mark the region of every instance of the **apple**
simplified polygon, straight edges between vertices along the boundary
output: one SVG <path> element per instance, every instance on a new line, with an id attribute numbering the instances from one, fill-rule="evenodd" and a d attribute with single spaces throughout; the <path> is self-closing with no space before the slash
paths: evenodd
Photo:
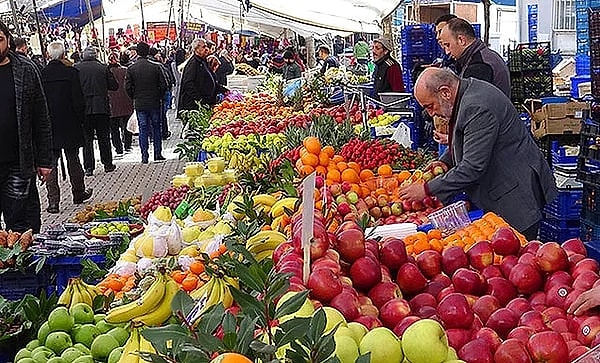
<path id="1" fill-rule="evenodd" d="M 294 248 L 291 242 L 285 242 L 280 244 L 274 249 L 272 257 L 273 261 L 274 264 L 277 265 L 282 257 L 287 254 L 289 253 L 293 253 Z"/>
<path id="2" fill-rule="evenodd" d="M 586 258 L 586 255 L 578 254 L 573 254 L 569 256 L 569 271 L 580 261 Z"/>
<path id="3" fill-rule="evenodd" d="M 446 287 L 450 286 L 452 283 L 451 278 L 446 275 L 442 273 L 435 276 L 431 279 L 431 281 L 438 282 L 440 282 Z"/>
<path id="4" fill-rule="evenodd" d="M 348 321 L 352 321 L 357 318 L 360 314 L 360 304 L 357 295 L 354 295 L 351 293 L 344 291 L 332 298 L 329 305 L 339 311 L 344 317 Z"/>
<path id="5" fill-rule="evenodd" d="M 359 323 L 363 325 L 369 330 L 371 330 L 375 328 L 383 326 L 383 325 L 380 320 L 376 317 L 362 315 L 364 316 L 360 316 L 354 320 L 354 322 Z"/>
<path id="6" fill-rule="evenodd" d="M 396 283 L 392 282 L 379 282 L 369 290 L 368 295 L 372 301 L 374 305 L 380 308 L 387 302 L 393 299 L 398 297 L 402 298 L 402 294 L 400 288 Z"/>
<path id="7" fill-rule="evenodd" d="M 425 277 L 419 269 L 414 263 L 407 262 L 400 267 L 398 271 L 396 280 L 400 288 L 404 294 L 412 295 L 422 291 L 425 287 L 427 283 L 427 279 Z"/>
<path id="8" fill-rule="evenodd" d="M 341 268 L 340 263 L 325 257 L 322 257 L 318 259 L 311 263 L 311 271 L 316 271 L 322 269 L 326 269 L 331 271 L 338 276 L 341 272 Z"/>
<path id="9" fill-rule="evenodd" d="M 583 290 L 589 290 L 599 278 L 598 274 L 595 272 L 589 270 L 587 271 L 582 271 L 575 279 L 573 283 L 573 288 Z"/>
<path id="10" fill-rule="evenodd" d="M 417 265 L 425 277 L 431 278 L 438 274 L 442 273 L 442 255 L 438 252 L 434 250 L 425 250 L 418 254 L 416 258 Z"/>
<path id="11" fill-rule="evenodd" d="M 509 276 L 509 281 L 516 287 L 518 292 L 522 294 L 530 294 L 537 291 L 541 289 L 543 282 L 542 276 L 540 272 L 537 267 L 531 264 L 521 263 L 517 263 L 512 270 Z"/>
<path id="12" fill-rule="evenodd" d="M 468 259 L 471 266 L 480 271 L 486 267 L 493 264 L 494 260 L 494 254 L 492 246 L 489 241 L 480 241 L 471 246 L 467 252 Z"/>
<path id="13" fill-rule="evenodd" d="M 429 281 L 426 285 L 425 289 L 422 292 L 427 293 L 435 297 L 437 297 L 440 291 L 446 287 L 443 282 L 437 281 Z"/>
<path id="14" fill-rule="evenodd" d="M 551 287 L 557 284 L 560 285 L 572 286 L 574 279 L 568 272 L 564 271 L 557 271 L 548 276 L 544 285 L 544 291 L 548 291 Z"/>
<path id="15" fill-rule="evenodd" d="M 508 334 L 507 339 L 516 339 L 520 341 L 527 341 L 530 337 L 536 333 L 536 331 L 532 328 L 528 326 L 522 325 L 524 326 L 518 326 L 515 328 Z"/>
<path id="16" fill-rule="evenodd" d="M 459 358 L 467 362 L 488 363 L 494 363 L 493 356 L 492 352 L 487 342 L 482 339 L 475 339 L 465 344 L 458 352 Z"/>
<path id="17" fill-rule="evenodd" d="M 595 337 L 600 333 L 600 317 L 596 316 L 590 316 L 585 319 L 580 325 L 579 329 L 577 332 L 577 340 L 581 342 L 583 345 L 590 346 Z"/>
<path id="18" fill-rule="evenodd" d="M 491 265 L 484 268 L 481 272 L 482 276 L 487 280 L 488 280 L 493 277 L 504 277 L 504 276 L 500 267 L 495 265 Z"/>
<path id="19" fill-rule="evenodd" d="M 372 317 L 379 318 L 380 314 L 379 310 L 375 305 L 369 304 L 361 304 L 359 308 L 360 315 L 363 316 L 368 316 Z"/>
<path id="20" fill-rule="evenodd" d="M 469 263 L 467 255 L 461 247 L 457 246 L 452 246 L 445 249 L 442 254 L 442 269 L 445 274 L 451 277 L 458 268 L 464 268 L 468 267 Z"/>
<path id="21" fill-rule="evenodd" d="M 513 311 L 516 315 L 520 317 L 521 316 L 526 312 L 532 310 L 531 306 L 528 300 L 522 297 L 517 297 L 509 302 L 506 306 L 508 308 Z"/>
<path id="22" fill-rule="evenodd" d="M 379 317 L 385 327 L 392 329 L 404 318 L 410 315 L 411 309 L 409 303 L 405 300 L 401 298 L 394 298 L 383 305 L 380 310 L 380 315 Z"/>
<path id="23" fill-rule="evenodd" d="M 484 325 L 494 311 L 498 310 L 501 306 L 499 300 L 495 296 L 491 295 L 483 295 L 477 299 L 472 308 L 474 312 L 481 320 Z"/>
<path id="24" fill-rule="evenodd" d="M 360 356 L 370 352 L 370 361 L 374 363 L 384 363 L 388 362 L 393 363 L 401 363 L 404 357 L 400 340 L 392 331 L 384 327 L 378 327 L 368 332 L 362 339 L 359 345 Z"/>
<path id="25" fill-rule="evenodd" d="M 573 277 L 573 278 L 577 278 L 583 271 L 591 271 L 597 273 L 599 273 L 599 266 L 597 261 L 593 259 L 589 258 L 584 258 L 575 264 L 575 265 L 570 272 Z"/>
<path id="26" fill-rule="evenodd" d="M 527 348 L 534 362 L 559 363 L 563 363 L 568 361 L 569 354 L 567 345 L 560 333 L 549 331 L 546 331 L 537 333 L 530 337 L 527 343 Z"/>
<path id="27" fill-rule="evenodd" d="M 500 264 L 500 268 L 504 277 L 509 278 L 510 273 L 518 261 L 518 257 L 513 255 L 508 255 L 510 256 L 505 256 Z"/>
<path id="28" fill-rule="evenodd" d="M 402 204 L 398 202 L 394 202 L 391 206 L 391 211 L 392 215 L 396 216 L 400 216 L 403 212 Z"/>
<path id="29" fill-rule="evenodd" d="M 496 331 L 488 327 L 484 327 L 477 332 L 474 337 L 476 339 L 482 339 L 488 344 L 493 354 L 498 348 L 503 341 L 500 337 Z"/>
<path id="30" fill-rule="evenodd" d="M 310 243 L 310 256 L 311 260 L 315 260 L 319 258 L 324 256 L 325 252 L 329 249 L 330 245 L 327 232 L 324 227 L 320 227 L 315 225 L 313 232 L 313 237 Z M 302 254 L 302 241 L 300 235 L 296 235 L 291 239 L 295 249 L 298 254 Z"/>
<path id="31" fill-rule="evenodd" d="M 487 284 L 485 279 L 479 272 L 465 268 L 460 268 L 456 270 L 452 276 L 452 283 L 456 292 L 475 295 L 479 296 L 485 293 L 487 289 Z"/>
<path id="32" fill-rule="evenodd" d="M 407 328 L 402 337 L 402 346 L 406 359 L 412 362 L 440 362 L 444 361 L 448 354 L 448 340 L 444 329 L 440 323 L 431 319 L 423 319 L 415 322 Z"/>
<path id="33" fill-rule="evenodd" d="M 516 339 L 508 339 L 503 342 L 499 346 L 494 355 L 494 363 L 532 363 L 531 358 L 524 343 Z"/>
<path id="34" fill-rule="evenodd" d="M 566 333 L 573 334 L 569 332 L 569 324 L 567 320 L 568 319 L 558 318 L 550 321 L 549 326 L 551 330 L 561 333 Z"/>
<path id="35" fill-rule="evenodd" d="M 457 351 L 468 342 L 471 341 L 472 335 L 471 331 L 467 329 L 462 329 L 453 328 L 445 330 L 448 338 L 448 342 L 449 346 L 453 348 Z"/>
<path id="36" fill-rule="evenodd" d="M 519 258 L 517 262 L 520 263 L 522 263 L 534 265 L 537 267 L 536 259 L 534 254 L 528 252 L 523 254 L 522 254 Z"/>
<path id="37" fill-rule="evenodd" d="M 437 301 L 435 297 L 431 294 L 427 293 L 420 293 L 412 298 L 409 302 L 411 309 L 411 311 L 415 312 L 420 310 L 421 308 L 425 306 L 436 307 L 437 305 Z"/>
<path id="38" fill-rule="evenodd" d="M 568 257 L 566 252 L 558 243 L 554 242 L 549 242 L 544 244 L 540 247 L 536 253 L 536 262 L 539 267 L 541 271 L 548 273 L 568 269 Z"/>
<path id="39" fill-rule="evenodd" d="M 570 308 L 578 297 L 585 291 L 583 290 L 577 289 L 573 289 L 568 295 L 566 299 L 565 300 L 565 308 L 570 312 L 568 313 L 573 313 L 570 309 Z"/>
<path id="40" fill-rule="evenodd" d="M 437 301 L 440 301 L 447 296 L 453 293 L 455 293 L 455 290 L 453 285 L 446 287 L 440 291 L 440 292 L 436 297 Z M 466 296 L 465 297 L 466 299 Z"/>
<path id="41" fill-rule="evenodd" d="M 341 257 L 347 262 L 351 263 L 361 257 L 365 256 L 365 249 L 364 236 L 363 232 L 357 229 L 347 229 L 336 235 L 337 241 L 337 249 Z"/>
<path id="42" fill-rule="evenodd" d="M 505 306 L 512 300 L 517 297 L 517 291 L 513 284 L 509 281 L 503 277 L 494 277 L 488 280 L 488 286 L 487 293 L 494 296 L 498 299 L 501 306 Z"/>
<path id="43" fill-rule="evenodd" d="M 381 218 L 382 216 L 382 212 L 380 207 L 376 206 L 373 207 L 369 209 L 369 213 L 372 217 L 376 219 L 376 220 Z"/>
<path id="44" fill-rule="evenodd" d="M 420 320 L 422 319 L 418 317 L 413 315 L 410 315 L 405 317 L 394 327 L 393 331 L 397 336 L 402 337 L 406 329 L 415 322 Z"/>
<path id="45" fill-rule="evenodd" d="M 437 307 L 437 314 L 444 324 L 446 328 L 459 328 L 466 329 L 472 326 L 474 318 L 474 313 L 465 296 L 459 293 L 452 293 L 442 299 Z"/>
<path id="46" fill-rule="evenodd" d="M 342 285 L 338 275 L 334 274 L 333 272 L 326 269 L 323 269 L 312 272 L 309 276 L 307 287 L 311 290 L 310 296 L 324 303 L 328 302 L 334 297 L 342 292 Z"/>
<path id="47" fill-rule="evenodd" d="M 587 255 L 587 251 L 585 246 L 581 239 L 577 238 L 572 238 L 565 241 L 561 244 L 561 246 L 566 253 L 570 256 L 574 254 L 580 254 L 585 256 Z"/>
<path id="48" fill-rule="evenodd" d="M 94 323 L 94 313 L 92 309 L 88 304 L 84 303 L 79 303 L 72 305 L 69 309 L 69 313 L 74 319 L 74 324 L 79 324 Z"/>
<path id="49" fill-rule="evenodd" d="M 542 242 L 535 240 L 534 240 L 527 242 L 521 249 L 518 256 L 520 256 L 526 253 L 531 253 L 529 254 L 535 255 L 538 249 L 542 246 Z"/>
<path id="50" fill-rule="evenodd" d="M 532 310 L 525 313 L 519 318 L 518 325 L 525 326 L 529 327 L 535 331 L 536 333 L 548 330 L 548 327 L 541 312 L 534 310 Z"/>
<path id="51" fill-rule="evenodd" d="M 355 287 L 360 290 L 367 291 L 381 281 L 382 277 L 381 270 L 379 263 L 368 257 L 361 257 L 352 263 L 349 273 Z"/>
<path id="52" fill-rule="evenodd" d="M 569 349 L 569 361 L 572 362 L 589 351 L 591 349 L 582 345 L 580 345 L 573 348 L 574 349 Z"/>
<path id="53" fill-rule="evenodd" d="M 393 271 L 398 270 L 403 264 L 407 262 L 407 258 L 406 247 L 404 243 L 401 239 L 392 238 L 388 237 L 382 241 L 379 255 L 381 263 Z"/>
<path id="54" fill-rule="evenodd" d="M 557 307 L 561 309 L 565 309 L 569 307 L 566 304 L 567 297 L 573 289 L 568 285 L 558 284 L 554 284 L 546 291 L 546 295 L 545 304 L 548 306 Z"/>
<path id="55" fill-rule="evenodd" d="M 495 253 L 502 256 L 517 255 L 521 247 L 520 241 L 512 229 L 508 227 L 501 227 L 496 230 L 492 237 L 490 242 L 491 242 L 494 252 Z"/>
<path id="56" fill-rule="evenodd" d="M 492 329 L 497 332 L 502 339 L 506 339 L 511 330 L 512 330 L 518 325 L 519 319 L 510 309 L 506 308 L 500 308 L 493 313 L 486 322 L 486 326 Z"/>

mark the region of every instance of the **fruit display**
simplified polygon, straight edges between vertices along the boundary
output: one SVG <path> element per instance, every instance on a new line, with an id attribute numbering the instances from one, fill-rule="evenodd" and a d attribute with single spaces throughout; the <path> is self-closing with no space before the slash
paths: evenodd
<path id="1" fill-rule="evenodd" d="M 329 85 L 339 85 L 348 84 L 355 85 L 368 83 L 371 79 L 367 76 L 363 75 L 357 75 L 347 71 L 342 70 L 341 68 L 336 67 L 334 68 L 330 68 L 325 72 L 324 77 L 325 83 Z"/>
<path id="2" fill-rule="evenodd" d="M 102 203 L 98 203 L 91 205 L 90 204 L 86 205 L 84 209 L 76 213 L 77 214 L 70 220 L 75 223 L 83 224 L 94 221 L 96 219 L 135 216 L 139 215 L 142 207 L 141 201 L 143 197 L 139 196 L 127 198 L 117 201 L 110 201 Z"/>
<path id="3" fill-rule="evenodd" d="M 96 286 L 90 285 L 86 283 L 79 278 L 71 278 L 68 283 L 67 287 L 58 298 L 58 304 L 66 306 L 68 308 L 77 304 L 82 303 L 92 306 L 94 301 L 95 297 L 101 294 L 101 292 Z"/>
<path id="4" fill-rule="evenodd" d="M 229 168 L 241 171 L 254 171 L 265 170 L 271 158 L 270 153 L 278 154 L 283 150 L 285 138 L 282 134 L 275 134 L 259 135 L 251 134 L 247 136 L 242 134 L 235 139 L 231 133 L 226 133 L 223 137 L 211 136 L 204 139 L 202 143 L 203 150 L 213 153 L 225 160 Z"/>
<path id="5" fill-rule="evenodd" d="M 391 165 L 394 169 L 409 170 L 421 168 L 425 166 L 428 162 L 432 160 L 432 156 L 407 148 L 390 139 L 361 140 L 357 139 L 352 139 L 344 147 L 339 150 L 339 154 L 348 162 L 352 161 L 358 163 L 362 168 L 374 170 L 380 166 L 386 164 Z"/>
<path id="6" fill-rule="evenodd" d="M 142 218 L 146 219 L 150 213 L 157 209 L 160 206 L 165 206 L 171 209 L 171 210 L 175 210 L 181 202 L 186 196 L 190 188 L 186 185 L 181 185 L 183 186 L 170 188 L 166 190 L 161 192 L 157 192 L 153 193 L 149 199 L 144 203 L 140 209 L 140 211 Z"/>
<path id="7" fill-rule="evenodd" d="M 384 114 L 377 115 L 375 118 L 369 119 L 369 124 L 376 127 L 386 126 L 391 125 L 400 120 L 400 116 L 398 115 L 394 115 L 386 113 L 382 113 Z"/>

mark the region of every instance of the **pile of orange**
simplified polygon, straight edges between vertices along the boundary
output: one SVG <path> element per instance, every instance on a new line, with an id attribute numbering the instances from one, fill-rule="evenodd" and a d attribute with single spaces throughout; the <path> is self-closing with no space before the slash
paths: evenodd
<path id="1" fill-rule="evenodd" d="M 189 269 L 185 271 L 180 270 L 176 270 L 172 271 L 170 275 L 173 280 L 178 283 L 178 284 L 183 291 L 190 292 L 201 286 L 208 280 L 208 276 L 204 273 L 205 269 L 205 266 L 203 262 L 198 259 L 190 264 Z"/>
<path id="2" fill-rule="evenodd" d="M 99 289 L 101 293 L 107 296 L 113 293 L 116 299 L 121 299 L 125 293 L 133 289 L 136 285 L 135 275 L 127 276 L 123 276 L 116 274 L 108 274 L 102 281 L 97 284 L 97 288 Z"/>

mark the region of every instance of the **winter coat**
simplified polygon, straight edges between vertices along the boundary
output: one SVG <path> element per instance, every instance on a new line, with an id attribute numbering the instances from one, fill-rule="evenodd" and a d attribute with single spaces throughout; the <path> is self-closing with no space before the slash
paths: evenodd
<path id="1" fill-rule="evenodd" d="M 86 102 L 86 115 L 90 115 L 101 114 L 110 115 L 110 110 L 108 94 L 109 90 L 114 91 L 118 89 L 119 85 L 113 75 L 109 70 L 107 66 L 103 64 L 94 58 L 87 58 L 73 66 L 79 70 L 79 75 Z"/>
<path id="2" fill-rule="evenodd" d="M 217 94 L 226 90 L 217 82 L 216 76 L 210 69 L 206 61 L 198 56 L 194 55 L 188 61 L 183 71 L 182 76 L 178 109 L 181 110 L 198 110 L 197 100 L 206 105 L 213 105 L 217 103 Z"/>
<path id="3" fill-rule="evenodd" d="M 133 112 L 133 103 L 125 89 L 125 77 L 127 68 L 119 65 L 110 65 L 109 69 L 119 84 L 119 88 L 115 91 L 108 91 L 111 114 L 111 117 L 129 117 Z"/>
<path id="4" fill-rule="evenodd" d="M 508 67 L 500 55 L 486 46 L 480 39 L 476 39 L 473 43 L 466 48 L 457 60 L 457 64 L 459 68 L 459 75 L 464 78 L 472 77 L 483 80 L 496 86 L 506 95 L 510 98 L 511 92 L 510 77 Z"/>
<path id="5" fill-rule="evenodd" d="M 162 67 L 157 63 L 151 61 L 141 56 L 134 64 L 128 67 L 125 79 L 125 88 L 129 96 L 133 99 L 135 110 L 147 111 L 161 108 L 161 102 L 167 90 L 167 84 Z"/>

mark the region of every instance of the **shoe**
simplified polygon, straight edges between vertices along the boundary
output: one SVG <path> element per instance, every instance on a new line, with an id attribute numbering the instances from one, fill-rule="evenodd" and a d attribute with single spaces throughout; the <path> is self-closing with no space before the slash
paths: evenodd
<path id="1" fill-rule="evenodd" d="M 111 172 L 115 170 L 116 168 L 117 167 L 113 164 L 112 164 L 108 166 L 105 166 L 104 168 L 105 172 Z"/>
<path id="2" fill-rule="evenodd" d="M 148 159 L 142 159 L 142 164 L 148 164 Z"/>
<path id="3" fill-rule="evenodd" d="M 88 169 L 86 170 L 85 171 L 85 176 L 93 176 L 93 170 Z"/>
<path id="4" fill-rule="evenodd" d="M 159 156 L 154 158 L 154 161 L 163 161 L 167 159 L 163 156 L 161 155 Z"/>
<path id="5" fill-rule="evenodd" d="M 91 198 L 93 194 L 93 189 L 91 188 L 89 188 L 85 190 L 81 196 L 73 198 L 73 203 L 76 204 L 81 204 Z"/>
<path id="6" fill-rule="evenodd" d="M 52 204 L 54 205 L 49 205 L 46 210 L 49 213 L 54 214 L 58 214 L 59 212 L 59 207 L 60 206 Z"/>

